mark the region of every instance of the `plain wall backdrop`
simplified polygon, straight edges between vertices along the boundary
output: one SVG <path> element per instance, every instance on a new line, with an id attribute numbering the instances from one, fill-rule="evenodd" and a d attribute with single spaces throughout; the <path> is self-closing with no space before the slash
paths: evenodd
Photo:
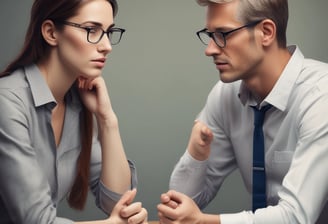
<path id="1" fill-rule="evenodd" d="M 198 6 L 194 0 L 118 0 L 119 12 L 115 20 L 117 26 L 127 29 L 120 44 L 114 47 L 103 73 L 107 84 L 114 109 L 119 119 L 122 139 L 128 157 L 134 161 L 137 167 L 139 182 L 137 200 L 142 201 L 144 207 L 148 209 L 150 220 L 157 218 L 156 206 L 159 202 L 160 194 L 167 191 L 170 174 L 179 157 L 184 153 L 187 144 L 194 119 L 205 103 L 207 95 L 219 78 L 218 73 L 210 58 L 205 57 L 204 52 L 205 48 L 194 33 L 204 27 L 205 21 L 205 8 Z M 326 23 L 328 3 L 326 0 L 289 0 L 290 16 L 288 31 L 288 43 L 298 45 L 306 57 L 313 58 L 328 62 L 327 27 Z M 1 29 L 0 54 L 0 70 L 4 69 L 5 65 L 18 53 L 22 45 L 29 18 L 32 0 L 1 0 L 0 7 L 0 25 Z M 212 203 L 205 210 L 212 213 L 237 212 L 251 207 L 251 200 L 243 185 L 238 172 L 234 172 L 227 180 Z M 102 218 L 106 216 L 95 207 L 92 196 L 88 200 L 86 211 L 78 212 L 69 209 L 65 201 L 58 209 L 58 215 L 76 220 L 90 220 Z"/>

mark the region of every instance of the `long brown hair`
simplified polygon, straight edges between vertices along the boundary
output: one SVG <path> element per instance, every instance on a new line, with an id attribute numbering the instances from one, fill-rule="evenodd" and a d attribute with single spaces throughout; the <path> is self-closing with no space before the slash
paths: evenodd
<path id="1" fill-rule="evenodd" d="M 30 22 L 26 33 L 25 40 L 22 50 L 14 60 L 7 66 L 5 70 L 0 73 L 0 76 L 10 75 L 15 70 L 39 61 L 43 57 L 48 56 L 49 46 L 43 38 L 41 31 L 41 27 L 43 22 L 48 19 L 54 21 L 64 21 L 76 14 L 78 9 L 86 0 L 35 0 L 31 9 Z M 93 125 L 91 112 L 87 110 L 85 106 L 83 106 L 80 123 L 81 130 L 81 144 L 82 148 L 79 157 L 77 167 L 77 175 L 67 199 L 70 206 L 76 209 L 82 210 L 85 205 L 89 188 L 88 188 L 92 139 L 92 127 Z M 106 0 L 112 5 L 114 17 L 116 15 L 118 9 L 116 0 Z"/>

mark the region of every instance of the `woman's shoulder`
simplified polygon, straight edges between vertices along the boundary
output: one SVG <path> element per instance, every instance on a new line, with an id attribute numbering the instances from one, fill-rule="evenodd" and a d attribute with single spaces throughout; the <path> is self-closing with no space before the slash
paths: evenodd
<path id="1" fill-rule="evenodd" d="M 16 70 L 10 74 L 2 77 L 0 77 L 0 90 L 9 90 L 14 89 L 25 88 L 29 85 L 28 84 L 25 73 L 24 68 L 21 68 Z"/>
<path id="2" fill-rule="evenodd" d="M 31 93 L 27 79 L 25 73 L 24 68 L 20 69 L 18 69 L 9 75 L 1 77 L 0 80 L 0 101 L 2 106 L 6 104 L 11 105 L 16 105 L 20 107 L 22 107 L 27 104 L 27 100 L 29 103 L 31 100 Z"/>

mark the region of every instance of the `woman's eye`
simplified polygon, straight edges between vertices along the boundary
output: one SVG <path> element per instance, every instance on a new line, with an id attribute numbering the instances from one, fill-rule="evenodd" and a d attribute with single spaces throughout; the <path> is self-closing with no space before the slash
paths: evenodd
<path id="1" fill-rule="evenodd" d="M 99 32 L 99 28 L 95 27 L 85 27 L 88 29 L 89 33 L 95 33 Z"/>

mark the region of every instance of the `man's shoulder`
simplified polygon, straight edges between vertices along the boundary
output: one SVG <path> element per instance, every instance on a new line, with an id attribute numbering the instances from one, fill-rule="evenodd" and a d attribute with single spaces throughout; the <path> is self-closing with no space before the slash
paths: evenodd
<path id="1" fill-rule="evenodd" d="M 323 62 L 318 60 L 310 59 L 305 59 L 303 64 L 301 73 L 298 79 L 298 83 L 303 83 L 307 85 L 314 86 L 322 85 L 324 84 L 326 85 L 328 81 L 328 63 Z M 328 91 L 328 88 L 324 88 L 327 89 Z"/>
<path id="2" fill-rule="evenodd" d="M 323 71 L 324 73 L 324 71 L 328 73 L 327 67 L 328 69 L 328 63 L 327 63 L 323 61 L 318 60 L 310 58 L 306 58 L 304 59 L 304 63 L 303 67 L 306 69 L 310 69 L 318 71 Z"/>

